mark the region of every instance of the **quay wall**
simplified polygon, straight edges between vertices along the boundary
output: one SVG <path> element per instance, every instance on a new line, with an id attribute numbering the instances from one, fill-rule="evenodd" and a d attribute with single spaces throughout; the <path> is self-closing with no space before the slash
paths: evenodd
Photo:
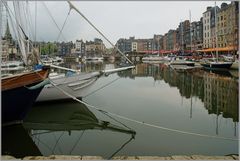
<path id="1" fill-rule="evenodd" d="M 183 155 L 175 155 L 173 156 L 166 157 L 154 156 L 116 156 L 111 159 L 112 160 L 239 160 L 239 156 L 237 155 L 219 156 L 214 156 L 196 155 L 189 155 L 191 156 Z M 100 156 L 77 156 L 63 155 L 59 155 L 41 156 L 27 156 L 23 158 L 16 158 L 12 156 L 8 155 L 3 155 L 2 157 L 1 155 L 1 160 L 106 160 Z"/>

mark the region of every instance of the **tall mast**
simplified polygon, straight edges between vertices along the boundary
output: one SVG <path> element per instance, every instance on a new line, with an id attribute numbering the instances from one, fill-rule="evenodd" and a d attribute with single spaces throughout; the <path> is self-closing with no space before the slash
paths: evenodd
<path id="1" fill-rule="evenodd" d="M 184 50 L 183 41 L 183 23 L 181 19 L 181 43 L 182 53 L 182 55 Z"/>
<path id="2" fill-rule="evenodd" d="M 0 52 L 2 53 L 2 29 L 3 23 L 2 25 L 3 20 L 2 22 L 3 18 L 2 20 L 3 7 L 3 3 L 1 1 L 0 6 Z M 2 55 L 1 53 L 0 56 L 0 62 L 2 62 Z"/>
<path id="3" fill-rule="evenodd" d="M 216 5 L 216 0 L 215 2 L 215 41 L 216 45 L 215 43 L 216 55 L 216 60 L 218 63 L 218 49 L 217 51 L 218 46 L 217 33 L 217 18 Z"/>
<path id="4" fill-rule="evenodd" d="M 191 10 L 189 10 L 189 14 L 190 24 L 190 50 L 192 53 L 192 41 L 191 28 L 192 27 L 191 24 Z"/>

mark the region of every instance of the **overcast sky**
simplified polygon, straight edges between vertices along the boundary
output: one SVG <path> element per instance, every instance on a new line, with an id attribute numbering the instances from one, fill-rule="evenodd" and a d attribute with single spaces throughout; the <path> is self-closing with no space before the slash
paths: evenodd
<path id="1" fill-rule="evenodd" d="M 191 11 L 191 17 L 192 21 L 198 21 L 206 9 L 207 6 L 214 6 L 214 1 L 169 1 L 171 2 L 163 1 L 119 1 L 115 2 L 111 1 L 73 1 L 72 3 L 95 25 L 115 44 L 119 38 L 129 38 L 129 36 L 135 36 L 135 38 L 152 38 L 154 34 L 163 34 L 167 33 L 169 29 L 176 29 L 180 21 L 183 20 L 189 19 L 189 11 Z M 63 31 L 63 34 L 66 39 L 60 37 L 59 41 L 74 41 L 77 39 L 92 40 L 96 37 L 103 39 L 82 17 L 73 10 L 70 13 Z M 47 41 L 56 41 L 59 33 L 59 31 L 50 17 L 46 8 L 43 3 L 43 2 L 29 2 L 32 20 L 35 16 L 35 5 L 37 4 L 37 39 Z M 45 3 L 57 23 L 61 28 L 68 13 L 69 9 L 68 3 L 65 1 L 45 1 Z M 218 1 L 217 4 L 219 7 L 222 2 Z M 107 46 L 111 46 L 105 41 L 104 41 Z M 228 0 L 224 2 L 230 3 Z"/>

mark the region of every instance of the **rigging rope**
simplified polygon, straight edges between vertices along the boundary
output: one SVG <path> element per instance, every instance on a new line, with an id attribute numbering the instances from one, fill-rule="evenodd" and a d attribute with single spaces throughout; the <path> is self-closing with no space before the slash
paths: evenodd
<path id="1" fill-rule="evenodd" d="M 64 28 L 66 24 L 66 22 L 70 14 L 71 9 L 70 11 L 69 9 L 69 11 L 66 18 L 60 31 L 57 38 L 57 42 L 59 40 L 60 36 L 61 35 Z"/>
<path id="2" fill-rule="evenodd" d="M 52 20 L 58 29 L 60 32 L 61 30 L 59 26 L 58 26 L 56 22 L 48 8 L 44 2 L 42 0 L 42 3 L 46 9 Z M 61 33 L 64 40 L 66 40 L 66 39 L 62 33 Z"/>
<path id="3" fill-rule="evenodd" d="M 111 158 L 113 157 L 121 150 L 130 142 L 135 138 L 133 136 L 128 140 L 118 149 L 116 149 L 118 150 L 114 152 L 108 159 L 109 160 L 113 159 Z"/>
<path id="4" fill-rule="evenodd" d="M 119 79 L 121 78 L 119 77 L 117 78 L 112 81 L 108 83 L 107 83 L 99 88 L 95 90 L 84 96 L 82 97 L 85 98 L 91 95 L 104 88 L 108 86 L 113 83 Z"/>
<path id="5" fill-rule="evenodd" d="M 34 28 L 35 26 L 34 36 L 34 40 L 36 43 L 37 37 L 37 1 L 35 1 L 35 23 Z"/>
<path id="6" fill-rule="evenodd" d="M 235 141 L 239 141 L 239 139 L 233 138 L 223 137 L 219 136 L 215 136 L 203 134 L 190 132 L 183 131 L 181 130 L 173 129 L 165 127 L 152 124 L 144 122 L 145 121 L 140 121 L 123 116 L 113 113 L 105 111 L 100 108 L 89 104 L 85 102 L 80 100 L 74 96 L 65 91 L 51 82 L 51 79 L 50 81 L 52 84 L 54 86 L 60 91 L 64 94 L 68 96 L 74 100 L 87 106 L 88 107 L 90 107 L 105 114 L 107 114 L 118 117 L 119 118 L 133 122 L 144 125 L 151 127 L 168 131 L 184 134 L 196 136 L 211 138 L 221 139 L 226 140 Z"/>
<path id="7" fill-rule="evenodd" d="M 70 1 L 67 1 L 69 5 L 71 11 L 71 9 L 73 9 L 83 17 L 96 31 L 109 43 L 110 43 L 115 50 L 116 48 L 118 52 L 129 62 L 133 65 L 133 62 L 127 58 L 127 56 L 121 52 L 118 48 L 118 47 L 115 46 L 102 32 L 94 25 L 93 24 L 89 19 L 85 17 L 85 15 L 78 10 Z"/>

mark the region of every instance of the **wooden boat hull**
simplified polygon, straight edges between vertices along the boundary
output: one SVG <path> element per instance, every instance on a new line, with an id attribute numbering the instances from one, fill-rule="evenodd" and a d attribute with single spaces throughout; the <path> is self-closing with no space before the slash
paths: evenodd
<path id="1" fill-rule="evenodd" d="M 42 86 L 35 86 L 42 82 L 47 78 L 49 72 L 48 68 L 47 70 L 41 70 L 33 72 L 28 72 L 5 78 L 1 79 L 2 85 L 2 123 L 5 124 L 10 124 L 20 122 L 23 120 L 27 113 L 34 103 L 43 88 L 43 84 Z"/>

